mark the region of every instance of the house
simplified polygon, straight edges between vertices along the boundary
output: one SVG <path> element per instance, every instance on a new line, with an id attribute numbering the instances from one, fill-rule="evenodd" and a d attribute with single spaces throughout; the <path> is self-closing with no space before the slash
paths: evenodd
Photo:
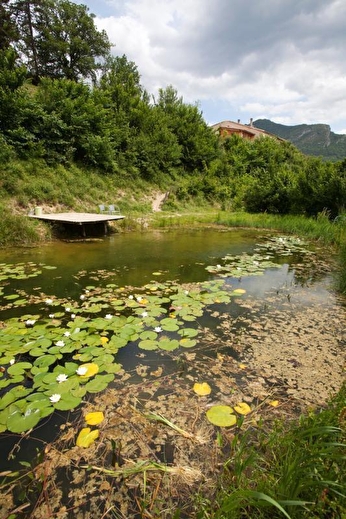
<path id="1" fill-rule="evenodd" d="M 237 134 L 241 137 L 247 139 L 252 140 L 262 136 L 274 138 L 281 140 L 284 139 L 280 139 L 274 135 L 269 133 L 264 130 L 257 128 L 253 126 L 253 121 L 251 118 L 248 125 L 241 124 L 238 119 L 238 122 L 228 121 L 223 121 L 219 123 L 213 125 L 210 127 L 222 137 L 226 137 L 233 134 Z"/>

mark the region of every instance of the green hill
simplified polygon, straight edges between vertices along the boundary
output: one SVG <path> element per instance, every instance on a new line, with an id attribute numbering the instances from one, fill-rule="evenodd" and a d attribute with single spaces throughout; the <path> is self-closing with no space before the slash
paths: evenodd
<path id="1" fill-rule="evenodd" d="M 321 157 L 326 160 L 333 161 L 343 160 L 346 156 L 346 135 L 340 135 L 332 132 L 329 125 L 323 124 L 305 124 L 289 126 L 278 124 L 266 119 L 259 119 L 253 122 L 255 127 L 262 129 L 287 140 L 291 142 L 305 154 L 315 156 Z"/>

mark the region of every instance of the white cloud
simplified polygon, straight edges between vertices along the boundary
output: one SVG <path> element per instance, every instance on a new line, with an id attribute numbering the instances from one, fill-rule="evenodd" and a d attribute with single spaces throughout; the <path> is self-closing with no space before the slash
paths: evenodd
<path id="1" fill-rule="evenodd" d="M 341 132 L 346 125 L 346 62 L 343 50 L 346 45 L 346 2 L 342 0 L 237 0 L 119 0 L 101 0 L 99 13 L 95 0 L 77 0 L 89 6 L 97 16 L 96 23 L 99 29 L 105 29 L 115 46 L 113 52 L 117 55 L 124 54 L 137 65 L 143 86 L 151 93 L 156 94 L 157 89 L 172 84 L 187 102 L 199 102 L 204 115 L 209 122 L 225 119 L 243 119 L 263 117 L 286 124 L 325 123 L 332 125 L 332 131 Z M 108 4 L 108 15 L 104 14 Z"/>

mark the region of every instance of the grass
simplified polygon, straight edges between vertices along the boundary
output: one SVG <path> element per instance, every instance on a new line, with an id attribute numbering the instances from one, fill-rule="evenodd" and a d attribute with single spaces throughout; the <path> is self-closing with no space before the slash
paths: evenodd
<path id="1" fill-rule="evenodd" d="M 1 205 L 0 208 L 0 247 L 13 246 L 28 246 L 46 241 L 51 238 L 51 235 L 49 227 L 39 225 L 34 221 L 24 216 L 14 214 L 8 208 Z"/>
<path id="2" fill-rule="evenodd" d="M 196 515 L 199 519 L 254 518 L 262 519 L 287 517 L 292 519 L 301 518 L 344 519 L 346 474 L 345 457 L 345 410 L 346 390 L 345 385 L 326 409 L 321 412 L 302 417 L 299 422 L 289 425 L 278 422 L 270 431 L 263 427 L 237 433 L 230 446 L 231 455 L 224 465 L 219 485 L 211 498 L 207 496 L 196 496 Z M 208 225 L 269 229 L 295 234 L 331 247 L 339 253 L 340 264 L 338 282 L 340 292 L 346 293 L 346 227 L 344 223 L 332 223 L 324 213 L 315 218 L 290 215 L 285 216 L 226 212 L 211 206 L 202 207 L 198 203 L 174 207 L 174 212 L 169 211 L 170 207 L 159 213 L 152 213 L 150 200 L 153 187 L 137 179 L 127 185 L 117 183 L 116 179 L 80 169 L 75 166 L 51 168 L 39 162 L 24 164 L 17 161 L 0 170 L 0 192 L 2 199 L 0 210 L 0 246 L 26 246 L 51 239 L 50 227 L 26 217 L 27 212 L 38 204 L 57 210 L 95 211 L 99 203 L 116 203 L 127 218 L 118 224 L 121 230 L 143 230 L 148 227 L 163 228 Z M 161 470 L 160 466 L 151 467 L 138 465 L 129 468 L 133 471 Z M 152 419 L 164 421 L 163 417 L 158 415 Z"/>
<path id="3" fill-rule="evenodd" d="M 202 505 L 198 514 L 199 519 L 225 519 L 231 517 L 235 519 L 252 518 L 261 519 L 286 517 L 290 519 L 320 518 L 331 519 L 344 519 L 346 507 L 346 405 L 346 383 L 325 410 L 301 417 L 299 421 L 285 428 L 284 423 L 278 423 L 270 432 L 263 429 L 237 433 L 231 445 L 232 456 L 225 463 L 219 487 L 212 503 L 199 498 Z"/>

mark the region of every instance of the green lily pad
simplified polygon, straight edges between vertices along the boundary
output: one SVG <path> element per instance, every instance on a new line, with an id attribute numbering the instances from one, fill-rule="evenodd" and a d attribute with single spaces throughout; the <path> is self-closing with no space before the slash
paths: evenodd
<path id="1" fill-rule="evenodd" d="M 180 330 L 179 329 L 178 334 L 184 337 L 187 337 L 192 338 L 198 335 L 199 331 L 193 328 L 184 328 Z"/>
<path id="2" fill-rule="evenodd" d="M 158 345 L 161 350 L 170 351 L 172 351 L 179 348 L 179 341 L 175 339 L 171 340 L 167 338 L 163 338 L 158 341 Z"/>
<path id="3" fill-rule="evenodd" d="M 97 375 L 85 385 L 87 392 L 92 393 L 96 393 L 102 391 L 107 387 L 110 382 L 114 380 L 114 378 L 113 374 L 109 374 L 105 375 Z"/>
<path id="4" fill-rule="evenodd" d="M 139 336 L 141 340 L 148 340 L 155 341 L 155 340 L 157 337 L 157 333 L 153 331 L 147 330 L 149 331 L 143 331 Z"/>
<path id="5" fill-rule="evenodd" d="M 141 349 L 150 351 L 151 350 L 156 350 L 158 347 L 158 341 L 154 340 L 147 339 L 139 342 L 138 347 Z"/>
<path id="6" fill-rule="evenodd" d="M 60 400 L 54 404 L 55 409 L 62 410 L 60 411 L 65 411 L 77 408 L 80 405 L 81 401 L 81 397 L 75 396 L 71 393 L 63 393 Z"/>
<path id="7" fill-rule="evenodd" d="M 34 409 L 30 408 L 26 409 L 24 413 L 22 411 L 19 407 L 13 404 L 9 408 L 7 421 L 6 425 L 8 430 L 14 433 L 21 433 L 30 429 L 34 427 L 38 424 L 41 419 L 41 414 L 39 409 Z"/>
<path id="8" fill-rule="evenodd" d="M 54 355 L 47 354 L 36 358 L 34 362 L 34 366 L 39 367 L 46 367 L 51 365 L 55 363 L 57 359 L 58 358 Z"/>
<path id="9" fill-rule="evenodd" d="M 182 338 L 179 342 L 180 346 L 184 347 L 185 348 L 190 348 L 194 347 L 197 343 L 197 341 L 193 339 L 186 338 Z"/>
<path id="10" fill-rule="evenodd" d="M 18 375 L 22 375 L 26 371 L 31 369 L 32 365 L 31 363 L 27 362 L 17 362 L 19 363 L 15 363 L 9 367 L 8 367 L 7 371 L 9 375 L 18 376 Z"/>
<path id="11" fill-rule="evenodd" d="M 237 420 L 236 416 L 232 413 L 234 413 L 233 409 L 229 406 L 225 405 L 217 405 L 208 409 L 206 413 L 207 419 L 213 424 L 222 427 L 229 427 L 235 425 Z"/>

